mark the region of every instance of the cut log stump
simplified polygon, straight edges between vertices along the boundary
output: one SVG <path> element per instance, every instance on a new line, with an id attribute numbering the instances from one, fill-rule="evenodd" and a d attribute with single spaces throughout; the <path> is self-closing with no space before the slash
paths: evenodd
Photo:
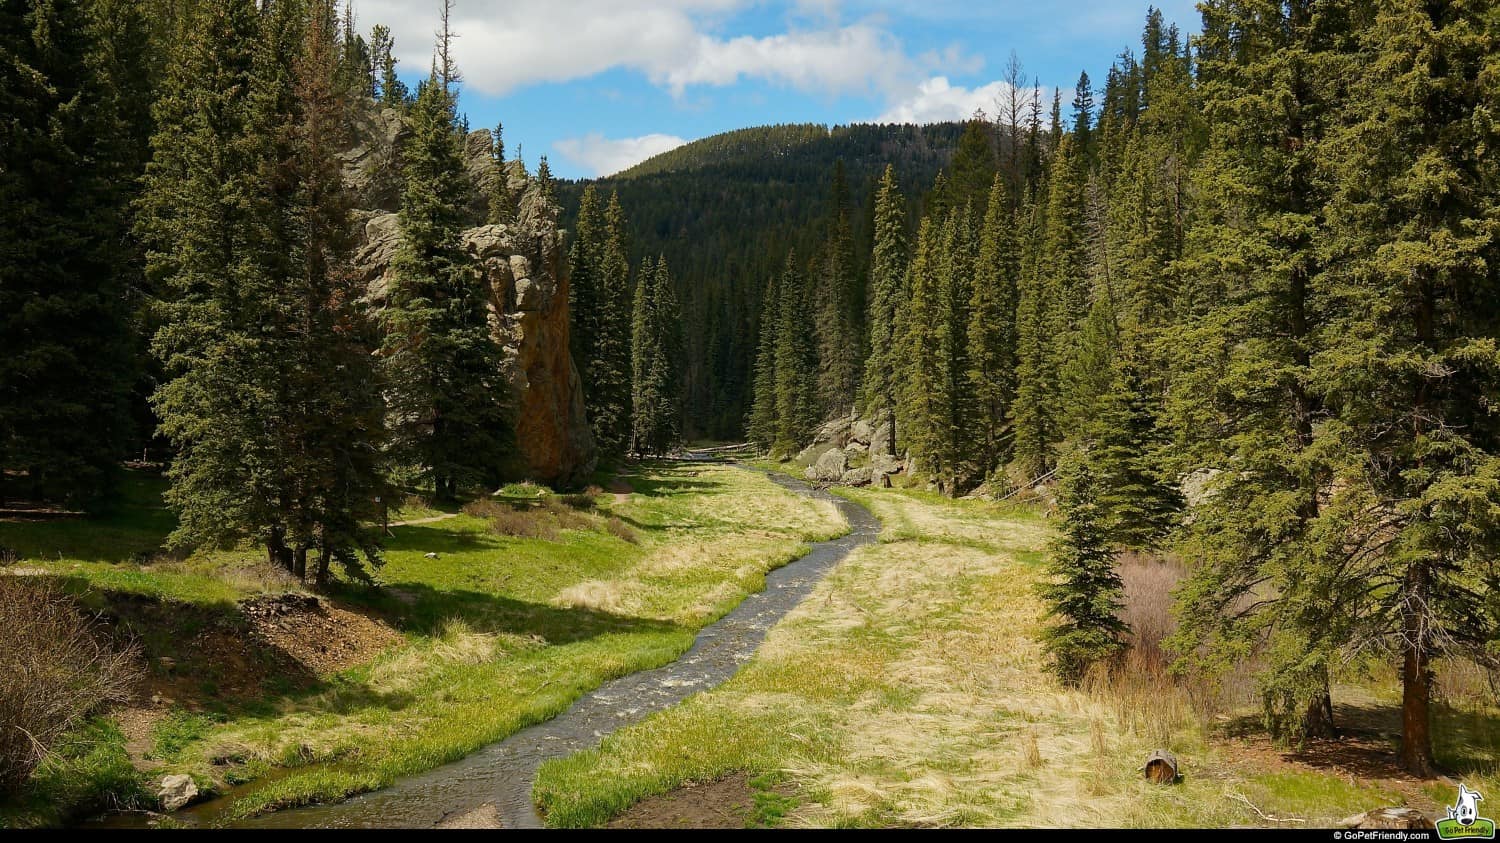
<path id="1" fill-rule="evenodd" d="M 1179 777 L 1178 761 L 1173 753 L 1162 749 L 1156 749 L 1151 752 L 1142 768 L 1146 779 L 1157 784 L 1171 784 L 1176 782 Z"/>

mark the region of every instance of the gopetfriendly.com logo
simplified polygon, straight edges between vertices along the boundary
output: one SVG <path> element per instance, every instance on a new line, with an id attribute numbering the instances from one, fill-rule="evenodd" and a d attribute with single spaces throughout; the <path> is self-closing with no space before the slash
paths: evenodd
<path id="1" fill-rule="evenodd" d="M 1436 822 L 1437 834 L 1441 840 L 1491 840 L 1495 838 L 1496 826 L 1493 820 L 1478 815 L 1477 803 L 1484 800 L 1480 793 L 1468 789 L 1466 785 L 1460 784 L 1459 794 L 1455 805 L 1447 808 L 1447 817 Z"/>

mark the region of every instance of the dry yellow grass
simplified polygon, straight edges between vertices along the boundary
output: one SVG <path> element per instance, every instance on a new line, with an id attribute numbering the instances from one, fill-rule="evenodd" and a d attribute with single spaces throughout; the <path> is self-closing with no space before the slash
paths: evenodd
<path id="1" fill-rule="evenodd" d="M 1330 776 L 1316 777 L 1316 813 L 1309 813 L 1308 782 L 1272 776 L 1216 751 L 1184 693 L 1148 698 L 1145 685 L 1121 695 L 1111 686 L 1065 689 L 1048 676 L 1037 637 L 1045 612 L 1034 591 L 1049 527 L 1032 513 L 902 491 L 867 491 L 850 494 L 876 511 L 888 526 L 883 543 L 853 552 L 805 602 L 774 628 L 754 661 L 730 682 L 606 740 L 602 748 L 544 766 L 535 792 L 556 825 L 594 825 L 641 796 L 738 770 L 779 773 L 794 783 L 803 801 L 783 822 L 797 826 L 1149 826 L 1259 824 L 1257 814 L 1231 794 L 1244 794 L 1263 810 L 1324 823 L 1382 803 L 1386 796 Z M 1178 787 L 1146 784 L 1138 769 L 1147 753 L 1158 745 L 1178 753 L 1187 776 Z"/>

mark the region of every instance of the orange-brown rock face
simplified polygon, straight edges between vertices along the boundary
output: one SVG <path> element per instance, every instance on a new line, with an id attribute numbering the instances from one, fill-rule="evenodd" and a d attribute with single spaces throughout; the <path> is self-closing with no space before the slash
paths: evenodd
<path id="1" fill-rule="evenodd" d="M 554 209 L 533 180 L 516 170 L 508 175 L 511 195 L 516 197 L 514 220 L 504 225 L 482 225 L 464 231 L 463 246 L 476 260 L 491 288 L 490 325 L 503 354 L 504 373 L 511 387 L 518 458 L 515 473 L 551 485 L 572 485 L 593 472 L 598 452 L 587 418 L 579 375 L 571 357 L 568 278 L 562 248 L 563 232 L 556 227 Z M 377 309 L 387 296 L 390 265 L 400 241 L 400 226 L 387 190 L 379 190 L 387 162 L 398 159 L 399 132 L 368 132 L 347 156 L 346 181 L 361 204 L 388 206 L 360 214 L 363 224 L 355 264 L 370 289 L 368 299 Z M 476 186 L 475 215 L 484 204 L 482 197 L 494 179 L 506 177 L 486 156 L 488 134 L 476 131 L 467 141 L 470 175 Z M 370 119 L 377 128 L 389 122 Z"/>

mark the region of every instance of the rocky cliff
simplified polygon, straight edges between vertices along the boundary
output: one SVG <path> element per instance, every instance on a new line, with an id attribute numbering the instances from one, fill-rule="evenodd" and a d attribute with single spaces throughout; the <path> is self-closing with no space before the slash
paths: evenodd
<path id="1" fill-rule="evenodd" d="M 519 473 L 548 484 L 571 485 L 594 470 L 598 453 L 586 416 L 580 378 L 570 354 L 568 280 L 563 249 L 564 234 L 557 226 L 555 209 L 536 184 L 517 168 L 503 174 L 489 157 L 490 134 L 482 129 L 466 138 L 466 160 L 475 189 L 470 211 L 477 222 L 483 218 L 488 188 L 498 178 L 508 178 L 511 195 L 517 197 L 513 224 L 476 226 L 465 231 L 462 243 L 483 271 L 490 288 L 490 321 L 496 339 L 503 350 L 505 374 L 512 390 Z M 373 108 L 354 119 L 354 137 L 343 157 L 346 181 L 360 210 L 356 215 L 360 243 L 355 263 L 368 287 L 370 304 L 378 309 L 385 300 L 390 281 L 389 268 L 399 243 L 400 154 L 404 131 L 398 112 Z"/>

